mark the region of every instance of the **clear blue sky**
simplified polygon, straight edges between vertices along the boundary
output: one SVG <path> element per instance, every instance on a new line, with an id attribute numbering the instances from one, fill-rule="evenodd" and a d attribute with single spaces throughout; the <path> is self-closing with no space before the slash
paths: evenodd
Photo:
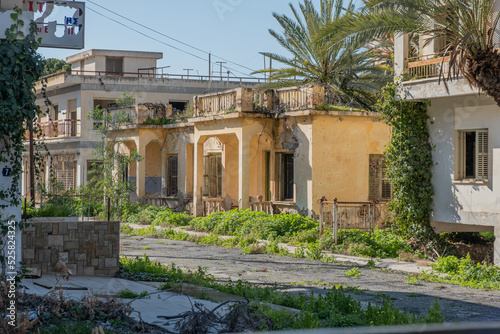
<path id="1" fill-rule="evenodd" d="M 170 66 L 168 73 L 186 73 L 185 69 L 192 69 L 191 74 L 207 75 L 208 71 L 208 55 L 148 30 L 99 7 L 102 6 L 136 22 L 205 51 L 210 51 L 216 55 L 254 70 L 263 69 L 263 56 L 258 52 L 275 52 L 281 54 L 286 53 L 268 32 L 270 28 L 281 32 L 280 26 L 272 16 L 273 11 L 281 14 L 292 15 L 288 2 L 298 6 L 300 0 L 140 0 L 85 0 L 87 8 L 86 14 L 85 49 L 107 49 L 163 52 L 163 59 L 158 62 L 158 66 Z M 40 52 L 45 58 L 63 58 L 81 51 L 73 50 L 41 48 Z M 233 77 L 247 75 L 252 71 L 230 63 L 222 65 L 230 69 Z M 214 63 L 222 59 L 212 57 L 214 75 L 219 75 L 220 65 Z M 160 43 L 166 43 L 199 56 L 202 60 Z M 127 28 L 128 26 L 160 41 L 158 42 Z M 100 15 L 96 11 L 124 24 L 124 26 Z M 228 69 L 223 69 L 225 76 Z M 314 1 L 319 4 L 319 0 Z"/>

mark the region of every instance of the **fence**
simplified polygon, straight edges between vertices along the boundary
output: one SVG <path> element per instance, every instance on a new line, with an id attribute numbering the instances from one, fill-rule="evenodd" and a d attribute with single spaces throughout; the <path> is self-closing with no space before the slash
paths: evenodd
<path id="1" fill-rule="evenodd" d="M 258 211 L 266 213 L 273 216 L 274 212 L 273 203 L 270 201 L 253 201 L 249 203 L 250 212 L 251 211 Z"/>
<path id="2" fill-rule="evenodd" d="M 319 224 L 320 230 L 320 235 L 322 235 L 325 228 L 332 230 L 335 243 L 336 245 L 338 241 L 338 229 L 357 229 L 372 232 L 382 216 L 380 208 L 381 205 L 385 207 L 385 204 L 378 204 L 374 202 L 340 202 L 335 199 L 334 201 L 329 201 L 322 199 L 320 203 L 320 220 Z"/>
<path id="3" fill-rule="evenodd" d="M 80 136 L 81 132 L 81 120 L 58 120 L 55 121 L 40 123 L 39 126 L 41 129 L 41 135 L 47 138 L 66 137 L 73 137 Z"/>

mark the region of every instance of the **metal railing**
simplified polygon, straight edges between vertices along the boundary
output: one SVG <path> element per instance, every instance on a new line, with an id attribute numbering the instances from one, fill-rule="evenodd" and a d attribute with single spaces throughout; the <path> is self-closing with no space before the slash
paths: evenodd
<path id="1" fill-rule="evenodd" d="M 75 137 L 81 135 L 81 120 L 58 120 L 54 121 L 39 123 L 38 126 L 41 130 L 41 133 L 39 137 L 51 138 L 62 137 Z"/>
<path id="2" fill-rule="evenodd" d="M 377 202 L 341 202 L 336 199 L 333 201 L 328 201 L 323 198 L 320 202 L 320 222 L 319 220 L 320 235 L 322 235 L 325 228 L 333 230 L 332 231 L 335 243 L 336 245 L 338 241 L 338 230 L 343 229 L 357 229 L 372 232 L 377 222 Z"/>
<path id="3" fill-rule="evenodd" d="M 436 54 L 432 54 L 415 57 L 408 58 L 407 67 L 408 75 L 411 79 L 436 77 L 448 73 L 448 63 L 451 57 L 448 55 L 444 56 L 443 54 L 438 53 Z"/>
<path id="4" fill-rule="evenodd" d="M 111 77 L 119 77 L 159 79 L 175 79 L 186 80 L 209 81 L 216 81 L 237 82 L 241 83 L 245 82 L 254 83 L 263 83 L 267 82 L 267 79 L 254 77 L 236 77 L 199 75 L 195 75 L 160 73 L 156 71 L 148 71 L 146 72 L 138 70 L 138 72 L 117 72 L 99 71 L 77 70 L 70 70 L 57 72 L 40 78 L 40 80 L 48 80 L 48 79 L 63 75 L 86 76 Z"/>
<path id="5" fill-rule="evenodd" d="M 203 209 L 203 213 L 205 217 L 213 213 L 218 212 L 225 211 L 223 205 L 224 199 L 220 198 L 202 198 Z"/>

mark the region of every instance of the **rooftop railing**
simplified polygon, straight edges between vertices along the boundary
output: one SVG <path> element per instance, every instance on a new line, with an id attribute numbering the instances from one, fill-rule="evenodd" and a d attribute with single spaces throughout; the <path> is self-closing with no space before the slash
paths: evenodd
<path id="1" fill-rule="evenodd" d="M 195 75 L 160 73 L 154 71 L 122 72 L 96 71 L 80 70 L 76 70 L 72 69 L 70 70 L 57 72 L 40 78 L 40 80 L 48 79 L 62 75 L 83 76 L 112 77 L 140 78 L 157 79 L 174 79 L 187 80 L 210 81 L 240 82 L 241 83 L 245 82 L 252 83 L 264 83 L 268 81 L 264 78 L 252 77 L 235 77 L 221 76 Z"/>

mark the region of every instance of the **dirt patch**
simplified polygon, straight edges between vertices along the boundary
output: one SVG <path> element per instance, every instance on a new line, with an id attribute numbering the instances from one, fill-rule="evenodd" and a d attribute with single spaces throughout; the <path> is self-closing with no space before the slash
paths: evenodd
<path id="1" fill-rule="evenodd" d="M 456 252 L 461 256 L 465 257 L 469 253 L 471 259 L 476 262 L 481 263 L 485 261 L 489 264 L 493 264 L 493 259 L 494 253 L 493 242 L 487 242 L 489 243 L 478 245 L 480 244 L 474 244 L 454 243 L 456 248 Z"/>

